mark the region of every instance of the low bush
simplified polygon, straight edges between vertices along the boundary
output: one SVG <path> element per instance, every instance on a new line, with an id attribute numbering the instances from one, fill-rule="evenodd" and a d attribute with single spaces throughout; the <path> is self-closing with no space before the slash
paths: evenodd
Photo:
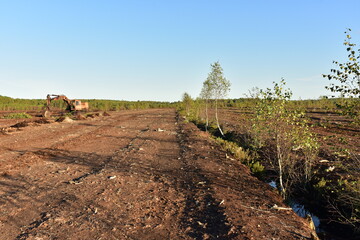
<path id="1" fill-rule="evenodd" d="M 26 113 L 11 113 L 6 115 L 2 118 L 7 119 L 25 119 L 32 118 L 32 116 Z"/>
<path id="2" fill-rule="evenodd" d="M 293 186 L 305 185 L 312 179 L 312 170 L 318 151 L 318 144 L 316 140 L 316 136 L 310 131 L 307 120 L 304 112 L 289 107 L 290 100 L 292 93 L 290 90 L 285 88 L 285 81 L 283 80 L 279 83 L 274 83 L 273 89 L 268 88 L 265 91 L 261 90 L 260 95 L 256 109 L 256 113 L 253 122 L 252 136 L 254 149 L 262 155 L 266 164 L 272 166 L 278 175 L 280 191 L 285 198 L 289 196 L 293 190 Z"/>

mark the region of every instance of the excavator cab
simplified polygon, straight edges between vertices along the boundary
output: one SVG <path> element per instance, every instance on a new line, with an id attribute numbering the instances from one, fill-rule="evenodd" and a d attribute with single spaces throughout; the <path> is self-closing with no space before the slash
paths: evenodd
<path id="1" fill-rule="evenodd" d="M 73 106 L 75 111 L 80 111 L 84 110 L 87 111 L 89 109 L 88 102 L 82 102 L 79 100 L 73 100 L 74 102 L 73 101 Z"/>

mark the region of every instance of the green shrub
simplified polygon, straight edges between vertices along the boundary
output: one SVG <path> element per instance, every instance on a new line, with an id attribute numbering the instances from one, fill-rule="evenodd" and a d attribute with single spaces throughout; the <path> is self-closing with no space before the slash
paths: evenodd
<path id="1" fill-rule="evenodd" d="M 254 161 L 256 162 L 251 162 L 249 165 L 250 169 L 253 174 L 259 178 L 261 178 L 263 176 L 265 168 L 259 161 Z"/>
<path id="2" fill-rule="evenodd" d="M 232 154 L 235 158 L 239 160 L 244 164 L 249 167 L 251 171 L 256 177 L 260 178 L 263 176 L 265 168 L 259 161 L 255 161 L 253 156 L 252 155 L 249 151 L 250 150 L 245 150 L 241 147 L 236 144 L 236 143 L 229 141 L 227 141 L 221 138 L 216 138 L 215 141 L 225 150 Z"/>
<path id="3" fill-rule="evenodd" d="M 25 119 L 32 118 L 32 116 L 26 113 L 11 113 L 6 115 L 2 118 L 7 119 Z"/>
<path id="4" fill-rule="evenodd" d="M 243 163 L 248 166 L 250 166 L 250 164 L 253 160 L 253 157 L 249 151 L 250 150 L 245 150 L 241 147 L 236 144 L 235 142 L 227 141 L 221 138 L 216 138 L 215 140 L 217 144 L 219 144 L 223 149 L 232 154 L 235 158 L 239 160 Z"/>

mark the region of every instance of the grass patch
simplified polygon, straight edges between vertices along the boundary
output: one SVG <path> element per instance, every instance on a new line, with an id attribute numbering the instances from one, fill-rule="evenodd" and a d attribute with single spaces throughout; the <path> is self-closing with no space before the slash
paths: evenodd
<path id="1" fill-rule="evenodd" d="M 253 174 L 260 179 L 264 176 L 265 172 L 265 168 L 260 162 L 255 159 L 258 159 L 254 156 L 253 152 L 240 146 L 231 137 L 228 141 L 226 136 L 231 136 L 231 134 L 225 132 L 225 138 L 221 137 L 216 125 L 210 124 L 207 129 L 207 130 L 213 137 L 218 145 L 223 149 L 229 153 L 242 163 L 249 167 L 249 168 Z M 197 119 L 190 119 L 190 121 L 194 123 L 201 130 L 205 131 L 205 122 L 201 121 Z M 189 122 L 189 120 L 186 121 Z"/>
<path id="2" fill-rule="evenodd" d="M 9 114 L 8 114 L 4 116 L 3 115 L 3 119 L 27 119 L 32 118 L 32 116 L 26 113 L 11 113 Z"/>
<path id="3" fill-rule="evenodd" d="M 256 161 L 256 157 L 252 154 L 250 150 L 246 149 L 244 149 L 234 142 L 225 140 L 219 137 L 217 137 L 216 139 L 215 137 L 215 142 L 220 145 L 223 149 L 233 155 L 236 159 L 240 161 L 244 164 L 249 167 L 253 175 L 254 175 L 260 179 L 264 176 L 265 171 L 265 167 L 258 161 Z"/>

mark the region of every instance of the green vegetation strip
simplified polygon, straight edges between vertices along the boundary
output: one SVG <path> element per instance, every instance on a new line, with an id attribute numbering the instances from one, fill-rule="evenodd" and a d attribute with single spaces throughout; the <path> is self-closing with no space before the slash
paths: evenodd
<path id="1" fill-rule="evenodd" d="M 25 119 L 32 118 L 32 116 L 26 113 L 11 113 L 9 114 L 8 114 L 4 116 L 3 115 L 3 119 Z"/>

